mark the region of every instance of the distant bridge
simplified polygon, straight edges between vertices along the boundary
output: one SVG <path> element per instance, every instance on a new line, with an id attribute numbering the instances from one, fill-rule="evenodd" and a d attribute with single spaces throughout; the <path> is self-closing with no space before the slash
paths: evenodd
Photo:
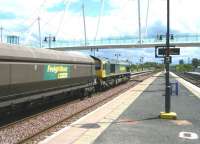
<path id="1" fill-rule="evenodd" d="M 137 37 L 133 38 L 114 38 L 98 40 L 94 41 L 95 40 L 89 40 L 88 39 L 86 47 L 84 41 L 70 41 L 66 42 L 56 43 L 54 48 L 51 48 L 51 49 L 63 51 L 70 50 L 81 50 L 100 49 L 108 49 L 127 48 L 152 48 L 156 46 L 165 45 L 165 41 L 166 41 L 165 37 L 158 37 L 154 36 L 156 37 L 144 38 L 143 37 L 141 44 L 140 44 L 138 39 Z M 178 47 L 200 47 L 200 35 L 195 35 L 188 34 L 186 35 L 173 35 L 175 36 L 171 37 L 170 44 L 175 46 Z"/>

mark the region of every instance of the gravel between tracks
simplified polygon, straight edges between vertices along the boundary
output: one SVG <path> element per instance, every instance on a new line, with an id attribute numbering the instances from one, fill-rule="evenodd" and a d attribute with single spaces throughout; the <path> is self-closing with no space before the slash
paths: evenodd
<path id="1" fill-rule="evenodd" d="M 59 108 L 52 111 L 47 112 L 32 118 L 25 121 L 22 121 L 13 125 L 0 129 L 0 144 L 14 144 L 20 142 L 21 140 L 26 138 L 36 133 L 37 133 L 50 126 L 77 113 L 77 112 L 90 107 L 95 104 L 111 96 L 116 95 L 123 91 L 125 89 L 133 85 L 134 82 L 128 82 L 128 83 L 117 86 L 116 87 L 91 97 L 83 100 L 82 101 L 78 101 L 74 103 L 66 104 Z M 149 76 L 141 76 L 141 77 L 137 79 L 144 79 Z M 35 142 L 32 143 L 36 143 L 36 140 Z"/>

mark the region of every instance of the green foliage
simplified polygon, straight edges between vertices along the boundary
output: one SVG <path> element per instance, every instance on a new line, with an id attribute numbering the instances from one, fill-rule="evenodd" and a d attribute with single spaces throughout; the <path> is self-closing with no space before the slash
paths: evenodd
<path id="1" fill-rule="evenodd" d="M 163 65 L 161 64 L 159 64 L 155 62 L 146 62 L 143 64 L 132 64 L 131 67 L 131 71 L 134 72 L 145 70 L 149 70 L 162 69 L 163 67 Z"/>
<path id="2" fill-rule="evenodd" d="M 194 58 L 192 60 L 192 64 L 184 64 L 184 60 L 182 59 L 179 60 L 179 65 L 177 65 L 175 66 L 175 70 L 178 72 L 184 72 L 191 71 L 194 69 L 192 68 L 197 68 L 200 64 L 200 59 Z M 171 68 L 172 70 L 172 67 Z"/>
<path id="3" fill-rule="evenodd" d="M 192 66 L 196 68 L 200 65 L 200 60 L 196 58 L 193 58 L 192 61 Z"/>
<path id="4" fill-rule="evenodd" d="M 176 71 L 179 72 L 185 72 L 192 71 L 192 65 L 190 64 L 178 64 L 180 65 L 176 65 Z"/>
<path id="5" fill-rule="evenodd" d="M 137 65 L 133 64 L 132 64 L 130 68 L 132 72 L 137 71 Z"/>

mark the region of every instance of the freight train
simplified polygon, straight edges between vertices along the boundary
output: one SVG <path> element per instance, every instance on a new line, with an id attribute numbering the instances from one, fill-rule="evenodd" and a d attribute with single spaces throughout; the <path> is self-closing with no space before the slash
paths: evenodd
<path id="1" fill-rule="evenodd" d="M 122 82 L 126 81 L 130 78 L 130 74 L 129 63 L 124 61 L 108 60 L 108 59 L 91 56 L 87 56 L 76 52 L 67 52 L 44 49 L 28 48 L 21 46 L 13 46 L 5 44 L 0 44 L 0 102 L 14 98 L 24 98 L 35 95 L 41 93 L 57 91 L 61 93 L 66 92 L 77 92 L 83 97 L 97 90 L 102 90 L 106 88 L 106 87 L 110 87 Z M 24 101 L 31 101 L 31 98 L 27 99 L 24 99 Z M 41 97 L 37 95 L 38 99 L 46 95 L 41 95 Z"/>

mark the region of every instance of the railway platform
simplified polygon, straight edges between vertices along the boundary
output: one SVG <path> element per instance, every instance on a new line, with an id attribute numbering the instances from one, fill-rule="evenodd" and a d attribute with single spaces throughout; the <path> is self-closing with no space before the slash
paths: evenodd
<path id="1" fill-rule="evenodd" d="M 176 144 L 199 144 L 200 142 L 200 93 L 200 89 L 172 73 L 171 74 L 171 82 L 179 81 L 179 95 L 172 94 L 171 99 L 171 111 L 177 112 L 177 120 L 168 120 L 160 119 L 159 116 L 160 112 L 164 110 L 165 79 L 163 74 L 159 73 L 151 77 L 120 95 L 111 101 L 68 126 L 48 137 L 39 143 L 42 144 L 92 144 L 90 143 L 99 144 Z"/>

